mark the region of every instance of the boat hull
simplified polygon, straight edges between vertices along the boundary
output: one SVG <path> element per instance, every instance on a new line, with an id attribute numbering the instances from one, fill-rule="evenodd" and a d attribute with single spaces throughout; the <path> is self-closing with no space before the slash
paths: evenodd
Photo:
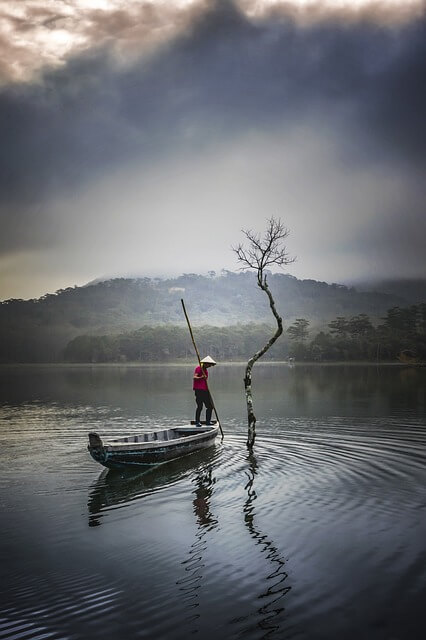
<path id="1" fill-rule="evenodd" d="M 160 439 L 156 441 L 129 443 L 121 443 L 103 444 L 98 435 L 98 442 L 92 438 L 88 448 L 90 454 L 95 461 L 108 468 L 115 469 L 132 466 L 134 467 L 156 465 L 190 454 L 196 451 L 212 446 L 218 433 L 218 426 L 210 429 L 185 429 L 185 436 L 164 441 Z M 153 435 L 165 433 L 165 430 L 160 432 L 152 432 Z M 93 436 L 98 434 L 89 434 Z"/>

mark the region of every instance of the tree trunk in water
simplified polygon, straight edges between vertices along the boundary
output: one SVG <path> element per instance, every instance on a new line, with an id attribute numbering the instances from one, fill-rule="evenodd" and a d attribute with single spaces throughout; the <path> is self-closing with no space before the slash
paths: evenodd
<path id="1" fill-rule="evenodd" d="M 258 286 L 268 295 L 270 305 L 272 312 L 276 319 L 277 323 L 277 329 L 275 333 L 262 349 L 255 353 L 249 360 L 247 364 L 244 381 L 248 419 L 248 435 L 247 446 L 250 451 L 253 449 L 256 435 L 256 418 L 253 409 L 253 404 L 251 384 L 252 378 L 252 367 L 259 358 L 262 357 L 282 333 L 283 329 L 282 324 L 282 320 L 275 308 L 275 303 L 266 281 L 266 278 L 259 272 L 257 282 Z"/>
<path id="2" fill-rule="evenodd" d="M 244 380 L 246 399 L 248 419 L 248 435 L 247 446 L 249 450 L 252 450 L 256 436 L 255 427 L 256 422 L 256 418 L 253 412 L 253 406 L 251 384 L 251 370 L 255 361 L 252 357 L 248 363 L 246 367 L 246 372 Z"/>

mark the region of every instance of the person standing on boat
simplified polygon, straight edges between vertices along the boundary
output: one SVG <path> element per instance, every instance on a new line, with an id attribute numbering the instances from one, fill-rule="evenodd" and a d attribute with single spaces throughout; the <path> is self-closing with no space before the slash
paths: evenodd
<path id="1" fill-rule="evenodd" d="M 193 389 L 195 393 L 196 406 L 195 421 L 197 427 L 201 426 L 201 412 L 204 404 L 206 408 L 206 425 L 211 425 L 211 419 L 213 406 L 207 384 L 208 372 L 208 368 L 209 368 L 217 364 L 210 356 L 206 356 L 200 361 L 202 365 L 195 368 L 193 379 Z"/>

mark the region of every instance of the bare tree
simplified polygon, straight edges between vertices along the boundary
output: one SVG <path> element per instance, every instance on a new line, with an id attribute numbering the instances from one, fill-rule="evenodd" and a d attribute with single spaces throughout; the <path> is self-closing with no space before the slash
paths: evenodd
<path id="1" fill-rule="evenodd" d="M 284 242 L 290 231 L 282 224 L 281 220 L 271 217 L 268 221 L 268 226 L 263 236 L 251 230 L 241 230 L 248 242 L 246 246 L 240 244 L 232 249 L 237 256 L 239 262 L 243 265 L 240 269 L 254 269 L 257 275 L 257 285 L 267 294 L 271 310 L 277 322 L 277 329 L 275 333 L 267 343 L 249 359 L 246 368 L 244 381 L 248 418 L 248 434 L 247 447 L 252 450 L 256 435 L 256 417 L 253 410 L 252 387 L 252 368 L 256 361 L 263 356 L 283 332 L 282 319 L 276 309 L 275 302 L 267 283 L 267 276 L 266 271 L 270 266 L 275 265 L 282 267 L 294 261 L 288 254 Z"/>

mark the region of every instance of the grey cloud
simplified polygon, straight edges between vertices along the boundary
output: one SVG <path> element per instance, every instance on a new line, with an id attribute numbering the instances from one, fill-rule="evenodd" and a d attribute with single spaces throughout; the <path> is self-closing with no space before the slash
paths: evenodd
<path id="1" fill-rule="evenodd" d="M 142 168 L 173 154 L 199 152 L 214 141 L 232 139 L 250 130 L 282 132 L 305 122 L 312 126 L 332 128 L 344 163 L 363 162 L 398 165 L 403 175 L 424 166 L 426 144 L 423 122 L 425 107 L 426 36 L 424 17 L 393 28 L 365 21 L 349 24 L 330 17 L 302 26 L 286 14 L 272 14 L 253 22 L 230 2 L 217 2 L 195 14 L 185 31 L 148 57 L 144 57 L 127 66 L 120 66 L 107 46 L 70 59 L 64 68 L 44 74 L 41 83 L 5 86 L 0 93 L 0 184 L 3 218 L 2 250 L 12 250 L 32 241 L 21 229 L 50 224 L 43 214 L 43 203 L 54 195 L 80 187 L 123 163 L 136 160 Z M 127 16 L 119 13 L 106 17 L 102 32 L 127 29 Z M 11 224 L 8 213 L 13 205 L 16 214 Z M 35 217 L 32 212 L 38 205 L 40 213 Z"/>

